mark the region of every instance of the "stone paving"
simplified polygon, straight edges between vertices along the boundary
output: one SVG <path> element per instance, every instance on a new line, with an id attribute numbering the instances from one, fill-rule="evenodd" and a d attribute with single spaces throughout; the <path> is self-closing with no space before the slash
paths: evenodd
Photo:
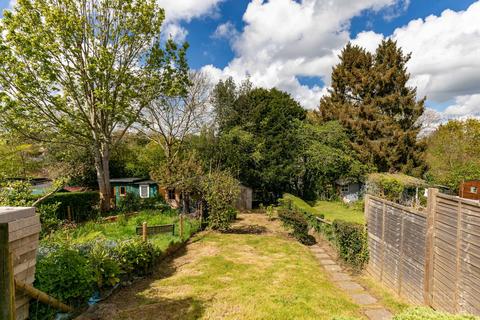
<path id="1" fill-rule="evenodd" d="M 367 318 L 371 320 L 387 320 L 392 319 L 392 314 L 381 305 L 378 303 L 377 299 L 368 293 L 363 287 L 353 280 L 351 276 L 346 272 L 335 261 L 335 257 L 330 254 L 331 250 L 326 243 L 319 242 L 321 243 L 309 247 L 317 258 L 333 282 L 350 296 L 354 303 L 359 304 Z"/>

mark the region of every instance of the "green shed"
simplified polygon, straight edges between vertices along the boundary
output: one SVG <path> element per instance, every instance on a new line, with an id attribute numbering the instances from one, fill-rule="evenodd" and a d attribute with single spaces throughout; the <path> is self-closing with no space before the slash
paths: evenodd
<path id="1" fill-rule="evenodd" d="M 142 178 L 114 178 L 110 180 L 112 190 L 112 194 L 115 200 L 115 204 L 118 205 L 121 198 L 126 196 L 128 192 L 129 193 L 133 193 L 141 198 L 145 198 L 156 197 L 158 194 L 158 183 L 150 179 Z"/>

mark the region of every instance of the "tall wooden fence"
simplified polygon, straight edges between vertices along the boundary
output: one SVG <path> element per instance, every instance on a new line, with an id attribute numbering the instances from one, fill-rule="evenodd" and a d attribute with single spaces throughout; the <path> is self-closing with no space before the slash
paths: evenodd
<path id="1" fill-rule="evenodd" d="M 426 211 L 420 211 L 393 203 L 370 195 L 366 197 L 365 213 L 367 219 L 370 259 L 368 270 L 374 277 L 399 294 L 412 302 L 426 304 L 436 309 L 456 313 L 470 313 L 480 315 L 480 204 L 472 201 L 439 193 L 437 189 L 428 189 L 428 205 Z"/>

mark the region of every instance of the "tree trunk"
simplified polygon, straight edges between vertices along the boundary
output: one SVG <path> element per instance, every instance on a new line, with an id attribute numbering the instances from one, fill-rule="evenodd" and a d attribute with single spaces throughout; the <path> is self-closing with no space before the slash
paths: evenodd
<path id="1" fill-rule="evenodd" d="M 102 212 L 109 211 L 111 208 L 110 204 L 110 200 L 112 196 L 111 191 L 109 168 L 110 152 L 108 144 L 101 144 L 96 147 L 94 151 L 95 163 L 97 178 L 100 194 L 100 208 Z"/>

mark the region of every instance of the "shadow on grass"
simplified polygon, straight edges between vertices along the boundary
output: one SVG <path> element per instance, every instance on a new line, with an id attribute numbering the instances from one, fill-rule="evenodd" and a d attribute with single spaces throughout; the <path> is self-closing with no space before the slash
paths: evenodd
<path id="1" fill-rule="evenodd" d="M 136 281 L 129 286 L 120 289 L 107 299 L 91 310 L 83 314 L 79 319 L 84 320 L 101 319 L 105 320 L 122 319 L 132 319 L 136 320 L 145 319 L 199 319 L 204 313 L 205 309 L 204 304 L 206 302 L 191 296 L 177 298 L 164 296 L 162 293 L 162 288 L 155 285 L 156 281 L 173 276 L 180 265 L 175 265 L 175 259 L 179 258 L 185 255 L 187 251 L 186 246 L 183 246 L 159 263 L 151 274 L 144 278 Z"/>
<path id="2" fill-rule="evenodd" d="M 245 226 L 237 226 L 233 227 L 228 230 L 227 230 L 222 233 L 231 234 L 262 234 L 267 232 L 267 228 L 265 226 L 255 225 L 249 225 Z"/>

